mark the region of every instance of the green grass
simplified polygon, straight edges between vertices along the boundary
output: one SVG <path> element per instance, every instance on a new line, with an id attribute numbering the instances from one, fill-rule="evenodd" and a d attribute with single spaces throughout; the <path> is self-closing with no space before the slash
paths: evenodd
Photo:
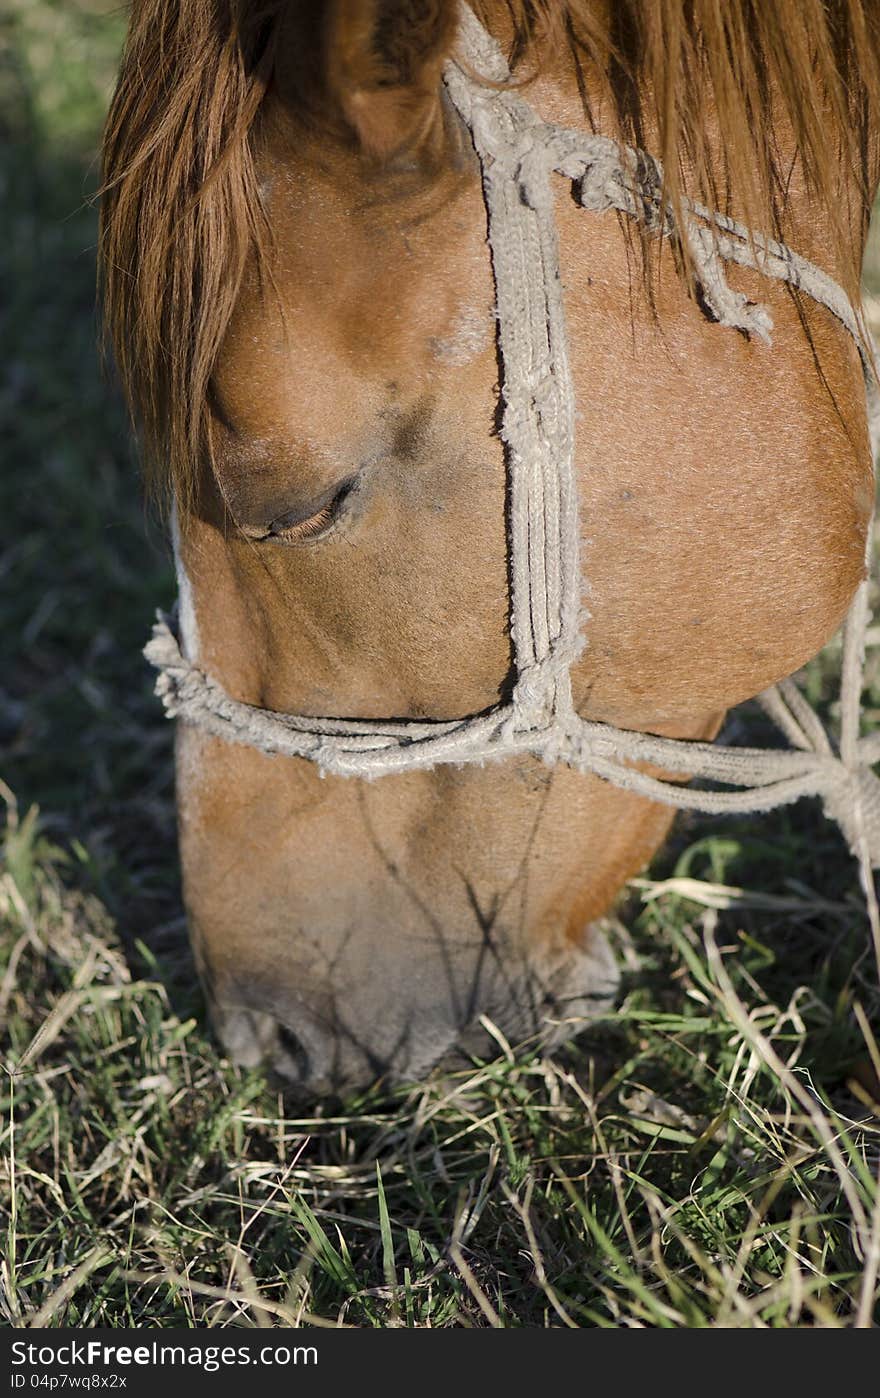
<path id="1" fill-rule="evenodd" d="M 809 802 L 752 823 L 683 819 L 650 878 L 636 883 L 612 928 L 626 972 L 619 1011 L 551 1062 L 529 1053 L 385 1097 L 373 1093 L 302 1118 L 260 1075 L 229 1066 L 207 1029 L 181 917 L 174 840 L 170 739 L 138 652 L 155 606 L 169 603 L 174 588 L 164 539 L 145 516 L 123 411 L 100 375 L 93 348 L 93 152 L 123 25 L 110 0 L 8 0 L 0 22 L 0 178 L 2 182 L 0 432 L 5 470 L 0 478 L 0 717 L 6 821 L 0 880 L 0 1056 L 0 1312 L 6 1325 L 660 1326 L 843 1327 L 877 1322 L 880 1124 L 870 1063 L 880 1023 L 880 994 L 855 873 L 839 837 Z M 809 692 L 829 707 L 832 649 L 806 672 Z M 880 714 L 880 672 L 872 657 L 869 716 Z M 760 716 L 744 714 L 750 736 L 761 734 Z"/>

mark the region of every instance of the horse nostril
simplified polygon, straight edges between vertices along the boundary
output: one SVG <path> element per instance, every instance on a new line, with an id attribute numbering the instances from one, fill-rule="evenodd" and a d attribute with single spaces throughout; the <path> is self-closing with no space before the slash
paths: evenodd
<path id="1" fill-rule="evenodd" d="M 274 1065 L 277 1071 L 294 1080 L 305 1081 L 308 1077 L 310 1069 L 310 1056 L 302 1041 L 295 1032 L 283 1024 L 278 1024 L 277 1039 L 278 1050 L 274 1057 Z"/>

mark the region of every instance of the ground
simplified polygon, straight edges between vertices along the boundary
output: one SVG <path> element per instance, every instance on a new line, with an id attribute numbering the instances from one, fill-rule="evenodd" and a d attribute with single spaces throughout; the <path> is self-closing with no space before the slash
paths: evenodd
<path id="1" fill-rule="evenodd" d="M 7 0 L 0 21 L 0 287 L 0 443 L 0 734 L 6 825 L 0 877 L 0 1206 L 4 1214 L 0 1309 L 4 1325 L 201 1325 L 835 1327 L 876 1324 L 880 1252 L 879 982 L 855 871 L 840 837 L 808 801 L 764 819 L 721 823 L 685 817 L 649 878 L 635 881 L 612 927 L 626 972 L 619 1010 L 556 1059 L 508 1058 L 389 1097 L 374 1093 L 305 1117 L 260 1075 L 225 1062 L 206 1025 L 182 921 L 174 838 L 171 737 L 138 654 L 155 607 L 172 601 L 174 580 L 164 533 L 144 507 L 125 416 L 94 355 L 94 152 L 123 28 L 115 0 Z M 833 722 L 833 646 L 802 676 Z M 872 659 L 867 722 L 880 718 L 880 665 Z M 762 721 L 746 709 L 737 721 L 754 737 Z"/>

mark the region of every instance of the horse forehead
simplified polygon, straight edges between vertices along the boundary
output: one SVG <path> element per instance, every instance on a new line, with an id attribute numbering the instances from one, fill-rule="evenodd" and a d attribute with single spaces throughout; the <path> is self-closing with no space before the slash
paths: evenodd
<path id="1" fill-rule="evenodd" d="M 425 395 L 461 394 L 463 386 L 455 371 L 485 356 L 486 372 L 469 378 L 463 390 L 475 398 L 491 390 L 495 375 L 494 291 L 479 189 L 474 190 L 474 207 L 452 211 L 441 206 L 414 223 L 396 203 L 362 210 L 323 181 L 312 188 L 301 178 L 268 190 L 267 207 L 272 231 L 268 279 L 249 267 L 214 373 L 214 390 L 224 416 L 239 432 L 264 438 L 285 427 L 293 411 L 300 431 L 314 420 L 314 437 L 320 440 L 329 424 L 353 423 L 380 413 L 391 402 L 413 402 Z"/>
<path id="2" fill-rule="evenodd" d="M 273 267 L 286 314 L 331 331 L 339 349 L 357 357 L 387 356 L 397 348 L 408 355 L 419 341 L 430 354 L 430 338 L 452 334 L 464 308 L 482 315 L 490 310 L 494 296 L 485 230 L 485 214 L 479 180 L 455 171 L 439 173 L 433 180 L 418 180 L 402 192 L 392 171 L 386 178 L 374 172 L 367 183 L 358 182 L 357 166 L 315 173 L 308 165 L 292 168 L 288 165 L 266 183 L 264 194 L 274 250 Z"/>

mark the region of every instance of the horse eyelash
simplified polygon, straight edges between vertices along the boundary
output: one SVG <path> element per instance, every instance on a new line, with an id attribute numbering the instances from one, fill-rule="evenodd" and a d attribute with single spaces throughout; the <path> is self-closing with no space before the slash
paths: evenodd
<path id="1" fill-rule="evenodd" d="M 324 531 L 333 520 L 336 513 L 336 501 L 333 501 L 307 520 L 276 530 L 272 528 L 266 538 L 270 540 L 276 540 L 293 543 L 304 541 L 313 538 Z"/>
<path id="2" fill-rule="evenodd" d="M 353 476 L 342 483 L 333 498 L 312 516 L 307 519 L 278 528 L 272 525 L 264 538 L 267 541 L 275 540 L 284 543 L 295 544 L 308 541 L 324 533 L 337 517 L 346 501 L 357 485 L 357 477 Z"/>

